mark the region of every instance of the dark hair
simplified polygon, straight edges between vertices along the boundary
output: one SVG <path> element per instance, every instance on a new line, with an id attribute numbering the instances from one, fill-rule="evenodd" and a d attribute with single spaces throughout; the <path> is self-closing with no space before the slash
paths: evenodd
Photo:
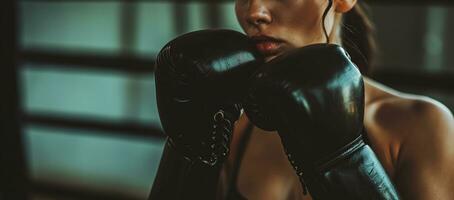
<path id="1" fill-rule="evenodd" d="M 353 61 L 358 67 L 362 74 L 367 75 L 374 61 L 374 57 L 377 49 L 376 44 L 375 38 L 374 27 L 365 10 L 363 6 L 358 2 L 351 10 L 344 15 L 342 25 L 341 35 L 342 45 L 350 55 Z"/>

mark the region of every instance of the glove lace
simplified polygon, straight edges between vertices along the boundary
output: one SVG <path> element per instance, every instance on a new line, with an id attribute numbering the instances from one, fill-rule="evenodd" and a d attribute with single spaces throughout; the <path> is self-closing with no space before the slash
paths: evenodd
<path id="1" fill-rule="evenodd" d="M 299 178 L 301 185 L 302 183 L 303 193 L 305 195 L 307 195 L 308 191 L 307 192 L 307 187 L 304 181 L 303 177 L 303 173 L 302 168 L 297 165 L 294 159 L 293 159 L 291 154 L 286 150 L 286 154 L 294 170 Z"/>
<path id="2" fill-rule="evenodd" d="M 206 154 L 200 157 L 200 160 L 204 163 L 214 167 L 217 163 L 221 160 L 226 158 L 229 152 L 229 143 L 230 137 L 232 130 L 232 124 L 230 120 L 226 118 L 224 110 L 220 109 L 213 116 L 213 122 L 212 131 L 206 144 L 209 149 Z"/>

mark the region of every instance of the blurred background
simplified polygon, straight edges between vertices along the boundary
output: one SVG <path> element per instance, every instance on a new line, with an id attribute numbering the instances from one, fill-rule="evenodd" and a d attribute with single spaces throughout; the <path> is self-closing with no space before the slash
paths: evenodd
<path id="1" fill-rule="evenodd" d="M 241 31 L 234 14 L 233 0 L 202 1 L 154 0 L 147 1 L 121 0 L 84 1 L 70 0 L 49 1 L 45 0 L 7 0 L 1 7 L 1 86 L 2 90 L 0 119 L 1 177 L 0 199 L 134 199 L 146 199 L 158 167 L 164 140 L 156 108 L 153 66 L 155 55 L 166 42 L 183 33 L 206 28 L 226 28 Z M 453 111 L 454 107 L 454 37 L 454 4 L 445 4 L 441 1 L 369 0 L 370 17 L 376 25 L 376 32 L 379 48 L 378 60 L 371 77 L 389 86 L 408 92 L 430 96 L 442 102 Z"/>

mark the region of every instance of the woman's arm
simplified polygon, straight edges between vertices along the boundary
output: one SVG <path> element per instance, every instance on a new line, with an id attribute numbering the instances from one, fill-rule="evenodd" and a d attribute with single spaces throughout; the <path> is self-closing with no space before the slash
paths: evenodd
<path id="1" fill-rule="evenodd" d="M 395 179 L 396 185 L 400 191 L 400 193 L 404 199 L 420 200 L 433 199 L 454 199 L 454 120 L 452 115 L 448 109 L 439 103 L 429 99 L 422 101 L 414 102 L 411 113 L 407 113 L 412 120 L 408 120 L 406 124 L 402 124 L 403 128 L 407 128 L 410 131 L 404 137 L 399 156 Z"/>

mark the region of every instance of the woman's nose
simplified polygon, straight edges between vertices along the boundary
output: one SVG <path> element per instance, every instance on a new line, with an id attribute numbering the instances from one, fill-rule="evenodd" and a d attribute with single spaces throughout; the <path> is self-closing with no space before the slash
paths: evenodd
<path id="1" fill-rule="evenodd" d="M 247 19 L 248 23 L 253 24 L 251 25 L 257 26 L 271 23 L 272 22 L 272 18 L 270 13 L 266 6 L 262 0 L 250 0 L 249 4 L 248 17 Z"/>

